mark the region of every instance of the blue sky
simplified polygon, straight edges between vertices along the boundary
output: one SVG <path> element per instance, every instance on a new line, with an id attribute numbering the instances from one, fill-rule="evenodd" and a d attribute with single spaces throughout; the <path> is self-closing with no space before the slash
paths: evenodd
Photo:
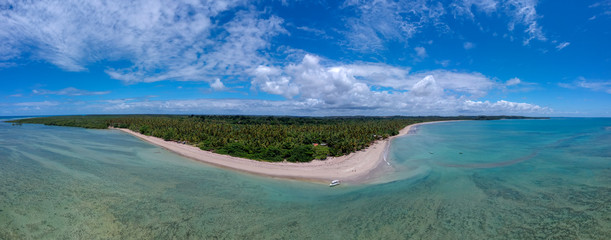
<path id="1" fill-rule="evenodd" d="M 495 115 L 501 114 L 539 116 L 611 116 L 611 0 L 596 1 L 542 0 L 364 1 L 245 1 L 235 0 L 201 1 L 120 0 L 86 1 L 63 0 L 13 1 L 0 1 L 0 115 L 116 114 L 127 113 L 320 115 Z"/>

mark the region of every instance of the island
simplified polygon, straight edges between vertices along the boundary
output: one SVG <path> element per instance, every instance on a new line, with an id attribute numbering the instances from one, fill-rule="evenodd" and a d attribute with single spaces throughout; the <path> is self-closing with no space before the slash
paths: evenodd
<path id="1" fill-rule="evenodd" d="M 86 115 L 84 116 L 60 116 L 29 118 L 10 121 L 17 124 L 28 123 L 62 126 L 119 130 L 186 157 L 233 170 L 273 177 L 322 182 L 328 182 L 334 179 L 340 179 L 344 181 L 363 182 L 373 170 L 386 160 L 385 154 L 392 138 L 407 134 L 414 125 L 443 121 L 473 120 L 525 119 L 519 116 L 469 116 L 447 117 L 434 116 L 418 117 L 391 116 L 387 117 L 367 117 L 363 116 L 343 117 L 251 116 L 199 115 Z"/>

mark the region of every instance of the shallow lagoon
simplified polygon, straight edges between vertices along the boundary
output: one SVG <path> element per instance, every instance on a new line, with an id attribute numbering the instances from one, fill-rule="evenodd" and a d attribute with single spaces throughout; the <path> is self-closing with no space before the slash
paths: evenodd
<path id="1" fill-rule="evenodd" d="M 548 120 L 470 121 L 432 124 L 418 127 L 414 133 L 394 140 L 388 156 L 394 171 L 384 175 L 382 184 L 330 188 L 323 185 L 259 177 L 216 168 L 178 156 L 119 131 L 97 130 L 36 125 L 12 126 L 4 122 L 0 126 L 0 239 L 110 239 L 140 238 L 215 239 L 231 238 L 252 239 L 407 239 L 508 239 L 541 238 L 566 239 L 611 239 L 611 119 L 557 119 Z"/>

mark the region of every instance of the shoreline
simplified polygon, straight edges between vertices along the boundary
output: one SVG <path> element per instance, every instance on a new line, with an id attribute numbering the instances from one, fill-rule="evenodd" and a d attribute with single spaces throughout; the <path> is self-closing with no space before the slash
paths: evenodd
<path id="1" fill-rule="evenodd" d="M 166 141 L 160 138 L 145 135 L 123 128 L 109 128 L 124 132 L 152 144 L 163 148 L 177 154 L 190 159 L 223 168 L 267 177 L 297 180 L 321 183 L 329 183 L 331 180 L 338 179 L 343 182 L 356 183 L 365 183 L 370 173 L 379 167 L 379 165 L 385 163 L 390 165 L 386 158 L 391 141 L 395 138 L 409 134 L 412 128 L 421 125 L 449 121 L 434 121 L 421 123 L 411 124 L 400 130 L 398 134 L 383 140 L 377 140 L 367 148 L 339 157 L 329 157 L 325 160 L 314 160 L 310 162 L 303 163 L 283 162 L 267 162 L 248 159 L 219 154 L 208 151 L 202 150 L 197 147 L 172 141 Z"/>

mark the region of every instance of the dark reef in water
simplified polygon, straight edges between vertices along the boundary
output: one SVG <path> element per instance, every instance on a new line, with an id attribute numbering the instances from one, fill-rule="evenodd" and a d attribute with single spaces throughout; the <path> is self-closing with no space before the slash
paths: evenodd
<path id="1" fill-rule="evenodd" d="M 515 184 L 494 176 L 475 173 L 471 178 L 475 185 L 488 196 L 488 201 L 497 207 L 495 214 L 502 216 L 510 216 L 514 221 L 506 222 L 503 235 L 508 239 L 596 239 L 611 239 L 611 232 L 607 229 L 609 222 L 604 222 L 604 219 L 611 220 L 607 214 L 611 212 L 611 188 L 591 186 L 582 184 L 568 188 L 563 187 L 571 184 L 559 178 L 548 178 L 542 177 L 533 182 L 535 187 L 529 187 Z M 540 191 L 540 186 L 545 186 L 546 191 Z"/>

